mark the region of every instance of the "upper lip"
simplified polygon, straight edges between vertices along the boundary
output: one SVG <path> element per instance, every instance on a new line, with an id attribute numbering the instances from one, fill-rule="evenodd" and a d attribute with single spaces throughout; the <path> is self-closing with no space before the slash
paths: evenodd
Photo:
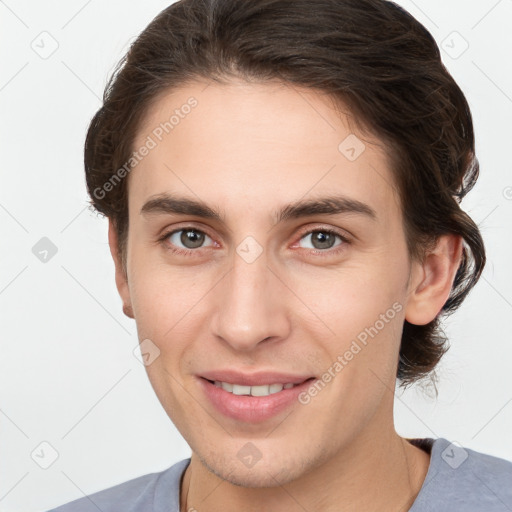
<path id="1" fill-rule="evenodd" d="M 269 384 L 286 384 L 288 383 L 299 384 L 313 377 L 312 375 L 303 375 L 291 374 L 274 371 L 265 371 L 250 373 L 246 373 L 230 369 L 223 370 L 214 370 L 201 373 L 199 376 L 207 380 L 224 382 L 249 386 L 253 386 Z"/>

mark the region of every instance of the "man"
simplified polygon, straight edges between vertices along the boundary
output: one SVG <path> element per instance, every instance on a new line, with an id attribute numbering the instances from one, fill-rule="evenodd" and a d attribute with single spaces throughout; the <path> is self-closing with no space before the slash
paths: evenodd
<path id="1" fill-rule="evenodd" d="M 395 4 L 379 0 L 285 0 L 219 1 L 181 0 L 163 11 L 138 38 L 108 86 L 104 104 L 91 122 L 85 148 L 86 181 L 94 206 L 109 218 L 109 244 L 116 267 L 116 282 L 125 314 L 135 320 L 150 382 L 169 416 L 192 449 L 191 457 L 160 473 L 149 474 L 59 507 L 54 511 L 340 511 L 512 510 L 512 463 L 452 444 L 446 439 L 403 439 L 393 425 L 393 393 L 397 377 L 403 386 L 430 376 L 446 349 L 438 325 L 441 314 L 455 310 L 479 278 L 486 255 L 478 228 L 458 204 L 478 178 L 471 116 L 463 94 L 441 63 L 437 46 L 425 28 Z"/>

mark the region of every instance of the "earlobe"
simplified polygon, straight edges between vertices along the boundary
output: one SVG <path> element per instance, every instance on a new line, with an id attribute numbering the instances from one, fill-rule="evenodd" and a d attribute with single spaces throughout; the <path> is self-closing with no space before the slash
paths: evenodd
<path id="1" fill-rule="evenodd" d="M 127 276 L 123 267 L 119 251 L 117 232 L 111 219 L 109 219 L 108 238 L 110 250 L 115 266 L 115 279 L 118 292 L 123 302 L 123 313 L 130 318 L 134 319 L 133 309 L 131 303 L 130 292 L 128 284 Z"/>
<path id="2" fill-rule="evenodd" d="M 416 263 L 414 279 L 411 279 L 411 286 L 408 292 L 409 296 L 406 307 L 405 318 L 409 323 L 417 325 L 424 325 L 435 319 L 448 299 L 451 291 L 454 279 L 462 258 L 463 243 L 461 235 L 447 234 L 440 237 L 434 250 L 427 254 L 422 264 Z"/>
<path id="3" fill-rule="evenodd" d="M 134 319 L 134 316 L 133 311 L 131 305 L 125 304 L 123 304 L 123 313 L 130 318 Z"/>

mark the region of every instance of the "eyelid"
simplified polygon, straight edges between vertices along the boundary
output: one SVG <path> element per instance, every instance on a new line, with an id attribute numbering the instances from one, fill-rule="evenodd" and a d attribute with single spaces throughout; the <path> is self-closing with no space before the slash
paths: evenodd
<path id="1" fill-rule="evenodd" d="M 299 240 L 305 235 L 313 233 L 311 232 L 322 231 L 329 232 L 337 235 L 348 243 L 352 240 L 352 235 L 347 231 L 341 228 L 325 225 L 320 225 L 314 226 L 307 226 L 300 230 L 299 235 Z"/>
<path id="2" fill-rule="evenodd" d="M 182 231 L 183 230 L 192 229 L 199 232 L 203 233 L 207 235 L 214 240 L 215 237 L 210 234 L 208 228 L 202 225 L 198 225 L 193 221 L 184 222 L 176 224 L 171 227 L 166 227 L 160 230 L 160 234 L 157 235 L 157 238 L 163 238 L 167 237 L 176 232 Z"/>
<path id="3" fill-rule="evenodd" d="M 317 225 L 315 226 L 305 226 L 299 230 L 297 241 L 293 243 L 292 247 L 296 247 L 302 238 L 315 232 L 319 231 L 333 234 L 341 239 L 342 243 L 337 246 L 325 250 L 317 249 L 303 249 L 316 254 L 332 255 L 343 249 L 344 246 L 352 243 L 352 235 L 341 228 L 323 225 Z M 182 226 L 174 226 L 167 230 L 163 229 L 163 234 L 157 238 L 157 242 L 164 244 L 170 236 L 178 232 L 189 229 L 193 230 L 208 236 L 217 246 L 218 244 L 213 236 L 209 234 L 208 230 L 201 227 L 196 226 L 190 221 Z M 192 255 L 194 253 L 200 252 L 200 249 L 204 249 L 210 246 L 193 249 L 184 249 L 180 247 L 169 249 L 173 252 Z"/>

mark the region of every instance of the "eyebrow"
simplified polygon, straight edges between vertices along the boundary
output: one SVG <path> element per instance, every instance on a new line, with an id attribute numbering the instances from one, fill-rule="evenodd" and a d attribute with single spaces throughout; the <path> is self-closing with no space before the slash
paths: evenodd
<path id="1" fill-rule="evenodd" d="M 376 211 L 368 205 L 358 200 L 338 195 L 331 195 L 326 197 L 301 200 L 284 206 L 273 215 L 276 224 L 291 219 L 295 219 L 315 215 L 360 214 L 374 221 L 378 219 Z M 225 219 L 219 210 L 192 198 L 182 197 L 167 193 L 151 197 L 142 207 L 140 211 L 141 215 L 176 214 L 190 215 L 225 223 Z"/>

